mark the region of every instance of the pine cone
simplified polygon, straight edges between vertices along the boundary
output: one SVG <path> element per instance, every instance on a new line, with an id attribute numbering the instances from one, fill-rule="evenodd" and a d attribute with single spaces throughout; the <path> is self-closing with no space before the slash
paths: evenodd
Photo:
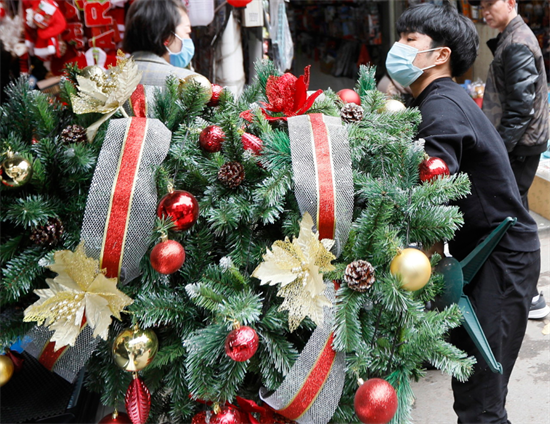
<path id="1" fill-rule="evenodd" d="M 49 218 L 48 223 L 45 225 L 39 226 L 34 229 L 33 230 L 30 236 L 31 241 L 38 245 L 43 246 L 53 246 L 57 245 L 60 240 L 64 230 L 62 222 L 56 218 Z"/>
<path id="2" fill-rule="evenodd" d="M 363 117 L 363 111 L 362 107 L 353 103 L 347 103 L 342 107 L 341 112 L 341 119 L 348 123 L 357 122 L 361 121 Z"/>
<path id="3" fill-rule="evenodd" d="M 222 183 L 231 188 L 235 188 L 239 186 L 243 181 L 245 177 L 244 167 L 238 162 L 228 162 L 223 165 L 220 169 L 218 173 L 218 178 Z"/>
<path id="4" fill-rule="evenodd" d="M 79 125 L 71 125 L 65 128 L 61 133 L 61 138 L 65 144 L 82 143 L 87 142 L 86 129 Z"/>
<path id="5" fill-rule="evenodd" d="M 373 266 L 368 262 L 363 260 L 359 260 L 351 263 L 347 266 L 343 277 L 349 288 L 359 292 L 366 292 L 372 285 L 375 281 L 374 270 Z"/>

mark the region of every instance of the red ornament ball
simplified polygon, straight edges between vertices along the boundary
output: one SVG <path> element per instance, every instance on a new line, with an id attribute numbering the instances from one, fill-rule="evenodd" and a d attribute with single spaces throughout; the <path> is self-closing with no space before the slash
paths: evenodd
<path id="1" fill-rule="evenodd" d="M 235 361 L 239 362 L 243 362 L 251 358 L 255 353 L 259 344 L 259 338 L 255 330 L 247 326 L 242 326 L 242 327 L 232 330 L 228 335 L 225 342 L 225 351 L 228 356 Z"/>
<path id="2" fill-rule="evenodd" d="M 368 380 L 360 386 L 355 395 L 354 402 L 354 406 L 355 412 L 361 422 L 365 424 L 385 424 L 391 421 L 397 410 L 398 402 L 397 395 L 393 386 L 385 380 L 378 378 L 373 378 Z"/>
<path id="3" fill-rule="evenodd" d="M 429 157 L 429 158 L 421 162 L 419 166 L 419 174 L 421 182 L 428 182 L 440 176 L 449 176 L 450 172 L 448 167 L 446 163 L 441 159 L 436 157 Z"/>
<path id="4" fill-rule="evenodd" d="M 219 413 L 212 415 L 210 419 L 210 424 L 242 424 L 249 421 L 243 418 L 240 411 L 230 406 L 224 406 Z"/>
<path id="5" fill-rule="evenodd" d="M 99 421 L 98 424 L 132 424 L 132 422 L 129 416 L 125 413 L 117 413 L 116 418 L 114 413 L 106 416 Z"/>
<path id="6" fill-rule="evenodd" d="M 185 252 L 183 247 L 179 242 L 172 240 L 166 240 L 156 245 L 152 250 L 150 256 L 151 266 L 158 272 L 165 275 L 174 273 L 182 266 L 185 260 Z"/>
<path id="7" fill-rule="evenodd" d="M 199 217 L 199 207 L 198 202 L 192 194 L 183 190 L 174 190 L 162 198 L 157 209 L 157 216 L 161 218 L 171 217 L 173 222 L 175 224 L 174 231 L 181 231 L 186 230 L 193 226 Z"/>
<path id="8" fill-rule="evenodd" d="M 191 423 L 192 424 L 205 424 L 209 423 L 209 420 L 207 420 L 207 412 L 205 411 L 200 411 L 192 418 Z"/>
<path id="9" fill-rule="evenodd" d="M 220 85 L 216 84 L 212 83 L 214 84 L 211 84 L 212 90 L 212 95 L 210 101 L 208 102 L 208 106 L 217 106 L 219 103 L 219 99 L 221 94 L 224 88 Z"/>
<path id="10" fill-rule="evenodd" d="M 228 0 L 227 2 L 234 7 L 244 7 L 253 0 Z"/>
<path id="11" fill-rule="evenodd" d="M 224 132 L 220 126 L 212 125 L 207 127 L 202 130 L 199 136 L 199 144 L 202 149 L 207 152 L 212 153 L 219 152 L 226 137 Z"/>
<path id="12" fill-rule="evenodd" d="M 252 151 L 254 154 L 258 155 L 261 153 L 263 146 L 263 141 L 258 137 L 252 134 L 248 133 L 243 133 L 241 137 L 242 144 L 244 149 Z"/>
<path id="13" fill-rule="evenodd" d="M 357 94 L 354 90 L 350 89 L 343 89 L 339 91 L 338 90 L 337 94 L 344 103 L 354 103 L 358 105 L 362 104 L 361 103 L 361 100 L 359 94 Z"/>

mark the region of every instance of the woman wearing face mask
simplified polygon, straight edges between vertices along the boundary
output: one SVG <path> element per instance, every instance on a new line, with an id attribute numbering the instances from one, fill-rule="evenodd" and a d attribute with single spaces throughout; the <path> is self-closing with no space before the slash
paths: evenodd
<path id="1" fill-rule="evenodd" d="M 189 64 L 194 54 L 194 45 L 190 36 L 191 26 L 187 12 L 181 0 L 167 0 L 163 1 L 151 0 L 135 0 L 127 12 L 124 42 L 124 48 L 126 52 L 131 53 L 139 69 L 143 74 L 140 82 L 145 85 L 164 86 L 167 76 L 173 75 L 180 79 L 196 73 L 186 68 Z"/>

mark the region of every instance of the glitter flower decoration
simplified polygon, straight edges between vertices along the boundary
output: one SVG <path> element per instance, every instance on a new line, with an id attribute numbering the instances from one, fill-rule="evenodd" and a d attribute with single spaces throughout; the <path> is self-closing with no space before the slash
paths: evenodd
<path id="1" fill-rule="evenodd" d="M 99 269 L 99 261 L 86 256 L 82 242 L 73 253 L 67 250 L 54 252 L 54 264 L 47 267 L 58 274 L 54 279 L 46 279 L 49 289 L 34 290 L 40 299 L 26 309 L 24 313 L 24 322 L 35 321 L 40 325 L 44 324 L 55 332 L 50 340 L 56 342 L 55 351 L 67 345 L 73 346 L 85 322 L 93 329 L 93 336 L 107 339 L 109 326 L 112 320 L 111 315 L 120 320 L 120 313 L 124 308 L 132 303 L 132 299 L 116 288 L 117 278 L 107 278 Z"/>
<path id="2" fill-rule="evenodd" d="M 122 52 L 119 51 L 117 59 L 117 66 L 110 68 L 107 72 L 95 74 L 87 78 L 80 75 L 76 77 L 78 83 L 77 87 L 78 91 L 77 95 L 71 93 L 71 101 L 73 110 L 76 114 L 95 113 L 105 114 L 101 119 L 88 128 L 88 139 L 92 141 L 99 126 L 113 115 L 119 109 L 125 116 L 126 114 L 122 106 L 129 99 L 139 83 L 142 75 L 137 66 L 132 58 L 127 59 Z"/>
<path id="3" fill-rule="evenodd" d="M 282 119 L 303 114 L 309 109 L 320 94 L 322 94 L 322 90 L 318 90 L 308 97 L 307 91 L 309 86 L 310 66 L 307 66 L 304 70 L 304 75 L 297 77 L 287 72 L 281 76 L 269 76 L 266 86 L 266 94 L 270 104 L 263 103 L 264 108 L 264 112 L 283 113 L 285 116 L 278 117 L 266 116 L 267 119 Z"/>
<path id="4" fill-rule="evenodd" d="M 322 273 L 334 270 L 334 266 L 330 263 L 335 257 L 330 251 L 335 241 L 328 239 L 319 240 L 319 234 L 312 230 L 313 224 L 312 217 L 306 212 L 301 220 L 299 236 L 291 241 L 287 238 L 283 241 L 278 240 L 273 243 L 271 250 L 267 249 L 266 253 L 263 257 L 264 261 L 253 271 L 252 276 L 261 280 L 261 284 L 267 284 L 271 285 L 280 284 L 278 295 L 285 299 L 279 309 L 289 311 L 289 328 L 293 332 L 305 317 L 309 316 L 318 326 L 323 324 L 323 306 L 331 306 L 331 303 L 324 294 L 325 286 Z"/>

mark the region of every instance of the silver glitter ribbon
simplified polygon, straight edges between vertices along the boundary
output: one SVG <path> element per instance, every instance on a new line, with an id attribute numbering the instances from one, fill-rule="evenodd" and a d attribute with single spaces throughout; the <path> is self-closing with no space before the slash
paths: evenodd
<path id="1" fill-rule="evenodd" d="M 329 233 L 335 241 L 333 252 L 337 257 L 344 248 L 351 227 L 354 195 L 353 178 L 351 166 L 351 155 L 346 131 L 339 118 L 329 117 L 318 114 L 290 117 L 288 121 L 295 189 L 295 194 L 302 214 L 308 211 L 325 234 Z M 334 355 L 327 378 L 327 361 L 322 359 L 327 353 L 327 345 L 333 338 L 334 308 L 324 307 L 324 324 L 315 329 L 299 357 L 283 382 L 275 392 L 269 393 L 264 389 L 260 390 L 260 397 L 279 413 L 302 424 L 324 424 L 330 421 L 339 403 L 345 380 L 345 353 L 331 351 Z M 325 293 L 331 302 L 335 303 L 335 291 L 333 283 L 327 281 Z"/>
<path id="2" fill-rule="evenodd" d="M 144 107 L 142 95 L 139 118 L 123 118 L 110 121 L 89 191 L 82 228 L 81 238 L 85 243 L 87 255 L 102 261 L 102 249 L 105 249 L 105 239 L 108 235 L 106 229 L 112 216 L 112 194 L 115 189 L 126 135 L 133 119 L 147 119 L 147 128 L 140 155 L 137 173 L 133 183 L 133 192 L 127 217 L 120 271 L 117 276 L 123 284 L 139 276 L 139 264 L 148 247 L 154 224 L 158 199 L 153 172 L 154 168 L 160 165 L 168 153 L 172 134 L 159 119 L 144 118 L 152 115 L 150 104 L 154 87 L 145 87 L 145 96 L 148 107 Z M 132 108 L 128 106 L 124 108 L 137 114 L 136 106 Z M 135 106 L 136 102 L 133 96 L 131 100 Z"/>
<path id="3" fill-rule="evenodd" d="M 350 231 L 353 213 L 354 197 L 354 191 L 351 155 L 346 130 L 339 117 L 331 117 L 317 114 L 289 117 L 288 122 L 294 178 L 295 194 L 301 213 L 309 212 L 317 223 L 322 205 L 320 204 L 321 190 L 332 190 L 335 196 L 334 203 L 335 229 L 333 237 L 335 244 L 332 250 L 333 254 L 338 257 L 346 243 Z M 326 128 L 330 150 L 323 152 L 331 163 L 332 187 L 323 187 L 320 178 L 326 176 L 326 171 L 316 157 L 314 129 L 315 124 L 321 115 Z"/>
<path id="4" fill-rule="evenodd" d="M 51 368 L 46 367 L 71 383 L 75 381 L 80 371 L 96 348 L 100 339 L 97 337 L 93 338 L 93 331 L 90 327 L 85 325 L 77 338 L 74 347 L 67 346 L 62 354 Z M 30 341 L 25 346 L 25 351 L 42 362 L 41 357 L 45 346 L 49 343 L 54 332 L 43 326 L 34 326 L 26 335 L 23 342 Z"/>

